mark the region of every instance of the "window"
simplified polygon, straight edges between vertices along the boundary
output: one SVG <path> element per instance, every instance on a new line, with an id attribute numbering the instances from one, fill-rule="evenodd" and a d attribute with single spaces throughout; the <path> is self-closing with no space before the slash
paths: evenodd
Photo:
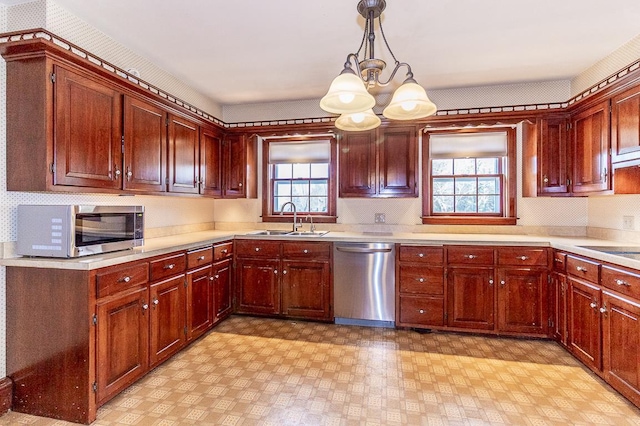
<path id="1" fill-rule="evenodd" d="M 286 203 L 293 203 L 300 217 L 312 214 L 314 222 L 335 222 L 335 186 L 336 142 L 332 136 L 300 138 L 281 138 L 265 139 L 263 147 L 264 168 L 263 173 L 263 221 L 268 222 L 291 221 L 292 207 Z"/>
<path id="2" fill-rule="evenodd" d="M 492 128 L 453 131 L 429 132 L 424 139 L 423 154 L 423 223 L 440 224 L 515 224 L 515 130 L 510 128 Z"/>

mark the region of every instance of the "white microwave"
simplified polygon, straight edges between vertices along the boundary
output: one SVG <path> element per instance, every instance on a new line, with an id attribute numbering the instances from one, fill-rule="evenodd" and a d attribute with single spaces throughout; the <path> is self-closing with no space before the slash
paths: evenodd
<path id="1" fill-rule="evenodd" d="M 144 206 L 105 206 L 83 205 L 19 205 L 17 210 L 18 216 L 17 254 L 25 256 L 59 257 L 66 258 L 83 256 L 127 249 L 143 245 L 144 215 Z"/>

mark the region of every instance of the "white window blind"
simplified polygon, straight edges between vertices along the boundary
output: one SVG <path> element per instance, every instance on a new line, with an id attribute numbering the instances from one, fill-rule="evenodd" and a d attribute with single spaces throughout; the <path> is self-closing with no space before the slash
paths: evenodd
<path id="1" fill-rule="evenodd" d="M 436 134 L 430 135 L 429 141 L 430 155 L 431 159 L 458 158 L 463 158 L 502 157 L 507 155 L 507 132 L 490 132 L 488 133 L 478 133 Z"/>
<path id="2" fill-rule="evenodd" d="M 269 163 L 272 164 L 311 163 L 329 163 L 331 159 L 331 145 L 329 140 L 325 141 L 293 142 L 273 142 L 269 143 Z"/>

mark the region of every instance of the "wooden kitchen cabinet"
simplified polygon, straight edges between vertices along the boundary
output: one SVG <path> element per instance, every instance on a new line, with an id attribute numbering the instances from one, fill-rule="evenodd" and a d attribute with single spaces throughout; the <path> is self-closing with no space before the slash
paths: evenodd
<path id="1" fill-rule="evenodd" d="M 482 330 L 493 330 L 495 325 L 494 309 L 495 273 L 493 267 L 450 267 L 448 271 L 448 325 L 451 327 Z"/>
<path id="2" fill-rule="evenodd" d="M 199 193 L 199 184 L 200 180 L 199 171 L 199 150 L 199 129 L 198 124 L 186 118 L 174 115 L 169 115 L 168 136 L 169 157 L 168 165 L 169 169 L 168 178 L 168 191 L 173 192 L 188 193 L 195 194 Z"/>
<path id="3" fill-rule="evenodd" d="M 223 189 L 222 194 L 223 198 L 257 198 L 256 172 L 257 166 L 256 153 L 257 149 L 255 140 L 241 133 L 231 133 L 224 136 L 222 157 Z"/>
<path id="4" fill-rule="evenodd" d="M 322 320 L 327 321 L 332 320 L 331 309 L 332 303 L 331 280 L 331 243 L 303 241 L 305 242 L 282 242 L 282 272 L 281 279 L 282 303 L 281 314 L 287 317 Z"/>
<path id="5" fill-rule="evenodd" d="M 339 197 L 418 197 L 418 159 L 417 126 L 408 126 L 388 126 L 365 132 L 345 132 L 340 135 L 339 143 L 340 147 L 339 164 L 340 175 L 339 184 Z"/>
<path id="6" fill-rule="evenodd" d="M 635 86 L 615 96 L 611 100 L 611 160 L 613 164 L 629 161 L 635 161 L 640 160 L 640 86 Z"/>
<path id="7" fill-rule="evenodd" d="M 572 175 L 572 193 L 578 193 L 599 192 L 609 190 L 611 181 L 611 170 L 609 150 L 611 145 L 610 136 L 610 128 L 609 99 L 596 105 L 572 114 L 571 119 L 571 150 L 573 154 Z"/>
<path id="8" fill-rule="evenodd" d="M 228 317 L 233 311 L 233 251 L 233 241 L 224 241 L 213 246 L 213 263 L 212 267 L 214 294 L 214 321 L 218 322 Z"/>
<path id="9" fill-rule="evenodd" d="M 570 255 L 567 258 L 568 292 L 567 298 L 568 310 L 568 343 L 569 349 L 576 357 L 593 370 L 600 371 L 602 366 L 602 331 L 600 314 L 601 300 L 601 288 L 599 284 L 599 264 L 589 260 Z"/>
<path id="10" fill-rule="evenodd" d="M 237 240 L 236 245 L 236 313 L 261 314 L 328 321 L 332 319 L 331 264 L 331 243 L 315 242 L 311 241 L 297 242 L 263 241 L 259 240 Z"/>
<path id="11" fill-rule="evenodd" d="M 212 327 L 214 320 L 214 301 L 212 268 L 210 264 L 209 265 L 193 270 L 187 272 L 187 292 L 186 296 L 187 332 L 187 340 L 191 340 L 195 339 L 206 332 Z"/>
<path id="12" fill-rule="evenodd" d="M 445 308 L 444 273 L 444 248 L 435 246 L 417 246 L 397 245 L 396 288 L 396 326 L 403 327 L 415 327 L 420 328 L 441 327 L 445 325 Z"/>
<path id="13" fill-rule="evenodd" d="M 200 162 L 199 166 L 200 186 L 200 193 L 204 195 L 216 197 L 222 197 L 223 187 L 223 179 L 222 170 L 223 162 L 222 158 L 223 148 L 223 138 L 222 133 L 213 128 L 200 127 Z"/>
<path id="14" fill-rule="evenodd" d="M 529 197 L 553 195 L 568 195 L 571 189 L 570 185 L 568 161 L 571 157 L 569 150 L 569 121 L 567 115 L 548 115 L 537 118 L 535 125 L 528 125 L 534 129 L 528 128 L 527 123 L 523 124 L 524 143 L 523 166 L 523 195 Z"/>
<path id="15" fill-rule="evenodd" d="M 141 99 L 126 95 L 124 99 L 124 127 L 123 150 L 124 154 L 122 176 L 122 188 L 129 191 L 162 192 L 166 191 L 167 145 L 167 112 L 161 107 Z"/>
<path id="16" fill-rule="evenodd" d="M 552 322 L 551 327 L 551 334 L 554 339 L 559 342 L 562 346 L 567 347 L 568 343 L 567 320 L 567 289 L 566 260 L 567 254 L 559 251 L 554 251 L 553 256 L 553 263 L 550 275 L 550 286 L 549 290 L 550 294 L 550 299 L 549 299 Z"/>

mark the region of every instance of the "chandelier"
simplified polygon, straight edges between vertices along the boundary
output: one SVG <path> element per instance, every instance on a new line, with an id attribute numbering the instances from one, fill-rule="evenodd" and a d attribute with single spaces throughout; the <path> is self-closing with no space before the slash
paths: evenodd
<path id="1" fill-rule="evenodd" d="M 406 79 L 395 91 L 391 101 L 383 110 L 383 117 L 394 120 L 410 120 L 422 118 L 432 115 L 437 111 L 437 107 L 429 99 L 425 91 L 415 80 L 409 64 L 398 61 L 389 46 L 384 33 L 380 16 L 386 7 L 386 0 L 360 0 L 356 9 L 365 19 L 363 39 L 357 52 L 348 54 L 343 70 L 332 82 L 327 93 L 320 101 L 320 107 L 329 113 L 341 114 L 336 121 L 336 127 L 345 131 L 368 130 L 378 127 L 382 121 L 372 110 L 376 102 L 375 98 L 367 91 L 376 86 L 384 87 L 389 85 L 401 67 L 407 67 Z M 395 62 L 394 68 L 386 81 L 381 80 L 381 74 L 387 64 L 382 60 L 375 58 L 374 49 L 376 17 L 384 44 Z"/>

